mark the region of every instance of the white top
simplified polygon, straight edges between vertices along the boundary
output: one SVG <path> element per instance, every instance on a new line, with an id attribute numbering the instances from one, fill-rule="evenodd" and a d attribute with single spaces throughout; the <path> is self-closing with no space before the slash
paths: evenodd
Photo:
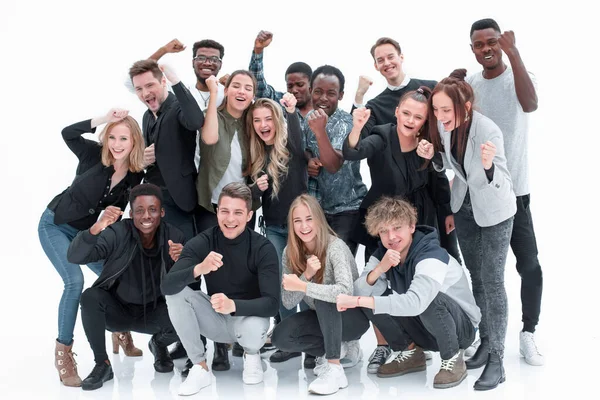
<path id="1" fill-rule="evenodd" d="M 492 120 L 501 129 L 504 140 L 505 154 L 507 161 L 507 166 L 512 178 L 513 188 L 517 197 L 529 194 L 528 140 L 529 122 L 529 114 L 524 112 L 516 94 L 513 71 L 509 66 L 501 75 L 492 79 L 485 79 L 481 71 L 468 77 L 467 82 L 473 87 L 475 98 L 474 108 Z M 537 90 L 535 75 L 529 73 L 532 81 Z"/>
<path id="2" fill-rule="evenodd" d="M 237 130 L 232 138 L 231 147 L 231 157 L 227 169 L 219 182 L 212 192 L 211 201 L 214 204 L 218 204 L 218 199 L 223 187 L 230 183 L 235 182 L 244 183 L 244 178 L 242 174 L 242 151 L 239 142 Z"/>

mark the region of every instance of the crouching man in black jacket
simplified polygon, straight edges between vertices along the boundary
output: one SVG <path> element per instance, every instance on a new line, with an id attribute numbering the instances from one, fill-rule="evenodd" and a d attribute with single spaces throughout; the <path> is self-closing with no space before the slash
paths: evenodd
<path id="1" fill-rule="evenodd" d="M 108 207 L 103 215 L 89 230 L 81 231 L 70 245 L 67 257 L 70 263 L 83 264 L 99 260 L 106 260 L 101 274 L 92 287 L 83 292 L 81 299 L 81 315 L 85 332 L 94 354 L 96 364 L 89 376 L 82 383 L 82 390 L 94 390 L 102 387 L 103 383 L 113 378 L 113 374 L 106 350 L 105 331 L 134 331 L 153 335 L 148 345 L 155 358 L 154 367 L 157 372 L 172 372 L 173 364 L 166 347 L 178 339 L 169 317 L 165 300 L 159 288 L 163 277 L 179 257 L 185 240 L 183 232 L 161 220 L 165 215 L 160 188 L 152 184 L 143 184 L 132 188 L 130 195 L 130 218 L 117 222 L 122 212 L 119 208 Z"/>

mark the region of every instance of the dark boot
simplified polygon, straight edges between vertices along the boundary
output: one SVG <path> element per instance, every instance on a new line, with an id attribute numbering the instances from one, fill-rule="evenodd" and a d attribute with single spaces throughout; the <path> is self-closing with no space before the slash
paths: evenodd
<path id="1" fill-rule="evenodd" d="M 271 363 L 272 362 L 275 363 L 284 362 L 292 358 L 298 357 L 302 355 L 302 353 L 300 352 L 289 352 L 278 350 L 272 354 L 271 355 L 269 359 Z"/>
<path id="2" fill-rule="evenodd" d="M 95 365 L 92 371 L 82 382 L 82 389 L 87 391 L 91 390 L 95 390 L 101 388 L 106 381 L 113 379 L 113 373 L 111 365 L 106 360 Z"/>
<path id="3" fill-rule="evenodd" d="M 185 349 L 180 341 L 177 341 L 174 347 L 170 352 L 171 359 L 173 360 L 182 358 L 187 357 L 187 353 Z"/>
<path id="4" fill-rule="evenodd" d="M 489 342 L 486 340 L 482 340 L 480 345 L 472 357 L 465 361 L 467 369 L 475 369 L 479 368 L 483 366 L 487 363 L 488 359 L 489 347 Z"/>
<path id="5" fill-rule="evenodd" d="M 242 357 L 244 353 L 244 351 L 243 347 L 236 342 L 233 344 L 232 351 L 232 356 L 237 357 Z"/>
<path id="6" fill-rule="evenodd" d="M 487 363 L 479 379 L 475 382 L 474 387 L 475 390 L 490 390 L 495 388 L 501 383 L 505 382 L 505 372 L 503 366 L 503 362 L 502 357 L 494 353 L 490 353 L 488 359 Z"/>
<path id="7" fill-rule="evenodd" d="M 194 364 L 192 362 L 189 358 L 186 361 L 185 365 L 181 372 L 181 374 L 183 377 L 187 377 L 191 368 L 192 368 Z"/>
<path id="8" fill-rule="evenodd" d="M 306 353 L 305 354 L 305 359 L 304 357 L 303 367 L 307 369 L 314 369 L 316 365 L 315 356 L 310 355 Z"/>
<path id="9" fill-rule="evenodd" d="M 212 364 L 212 370 L 217 371 L 226 371 L 230 369 L 230 365 L 228 355 L 228 345 L 226 344 L 214 342 L 214 354 Z"/>
<path id="10" fill-rule="evenodd" d="M 151 352 L 154 356 L 154 368 L 157 372 L 164 373 L 172 372 L 174 365 L 170 355 L 169 354 L 167 346 L 162 346 L 157 343 L 154 334 L 148 344 L 149 348 Z"/>

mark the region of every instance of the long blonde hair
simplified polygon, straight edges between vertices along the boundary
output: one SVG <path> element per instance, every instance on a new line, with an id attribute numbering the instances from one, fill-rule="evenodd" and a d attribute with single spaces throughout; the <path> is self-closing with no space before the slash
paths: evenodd
<path id="1" fill-rule="evenodd" d="M 314 197 L 307 194 L 302 194 L 295 199 L 292 203 L 288 215 L 288 228 L 289 230 L 286 251 L 287 262 L 293 273 L 299 276 L 306 270 L 306 261 L 309 255 L 316 255 L 321 264 L 321 267 L 312 280 L 317 283 L 322 283 L 326 264 L 327 249 L 330 242 L 333 238 L 337 236 L 328 224 L 323 211 L 317 200 Z M 316 230 L 316 245 L 314 252 L 309 252 L 304 243 L 296 234 L 293 228 L 293 213 L 295 209 L 302 205 L 307 206 L 313 221 L 313 229 Z"/>
<path id="2" fill-rule="evenodd" d="M 246 118 L 246 130 L 249 134 L 250 144 L 250 157 L 251 161 L 250 170 L 250 175 L 254 182 L 257 180 L 261 172 L 265 171 L 272 180 L 272 186 L 271 199 L 277 198 L 280 189 L 288 171 L 288 163 L 290 158 L 290 154 L 287 148 L 288 134 L 287 125 L 280 107 L 277 103 L 270 99 L 264 98 L 259 98 L 249 109 Z M 253 120 L 253 112 L 260 108 L 265 108 L 271 111 L 275 127 L 275 139 L 272 151 L 269 156 L 270 160 L 267 166 L 267 157 L 265 144 L 254 129 Z"/>
<path id="3" fill-rule="evenodd" d="M 113 128 L 122 124 L 128 128 L 130 132 L 130 139 L 132 142 L 132 148 L 128 158 L 128 169 L 132 172 L 139 172 L 144 169 L 143 160 L 145 145 L 142 132 L 136 120 L 132 116 L 127 116 L 122 120 L 106 124 L 99 136 L 99 140 L 102 147 L 101 160 L 102 164 L 107 167 L 114 164 L 115 160 L 108 146 L 108 137 Z"/>

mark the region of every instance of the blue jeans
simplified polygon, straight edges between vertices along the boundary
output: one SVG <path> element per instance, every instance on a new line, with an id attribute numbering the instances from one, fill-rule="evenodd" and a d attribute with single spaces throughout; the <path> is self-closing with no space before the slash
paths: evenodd
<path id="1" fill-rule="evenodd" d="M 282 262 L 282 255 L 285 248 L 287 244 L 288 234 L 288 230 L 286 226 L 280 225 L 271 225 L 266 227 L 266 235 L 269 240 L 274 246 L 277 252 L 278 259 L 279 263 L 279 268 L 280 278 L 281 278 L 283 269 Z M 279 314 L 279 320 L 278 322 L 296 313 L 297 312 L 296 308 L 289 310 L 280 303 Z"/>
<path id="2" fill-rule="evenodd" d="M 54 212 L 47 208 L 41 216 L 38 228 L 40 242 L 45 253 L 61 277 L 64 283 L 63 293 L 59 304 L 58 321 L 58 342 L 65 345 L 70 345 L 73 340 L 73 333 L 78 311 L 81 294 L 83 290 L 84 278 L 80 265 L 69 263 L 67 259 L 67 252 L 70 244 L 79 231 L 75 228 L 67 224 L 55 225 L 54 220 Z M 103 261 L 88 264 L 89 268 L 98 276 L 102 270 Z"/>

